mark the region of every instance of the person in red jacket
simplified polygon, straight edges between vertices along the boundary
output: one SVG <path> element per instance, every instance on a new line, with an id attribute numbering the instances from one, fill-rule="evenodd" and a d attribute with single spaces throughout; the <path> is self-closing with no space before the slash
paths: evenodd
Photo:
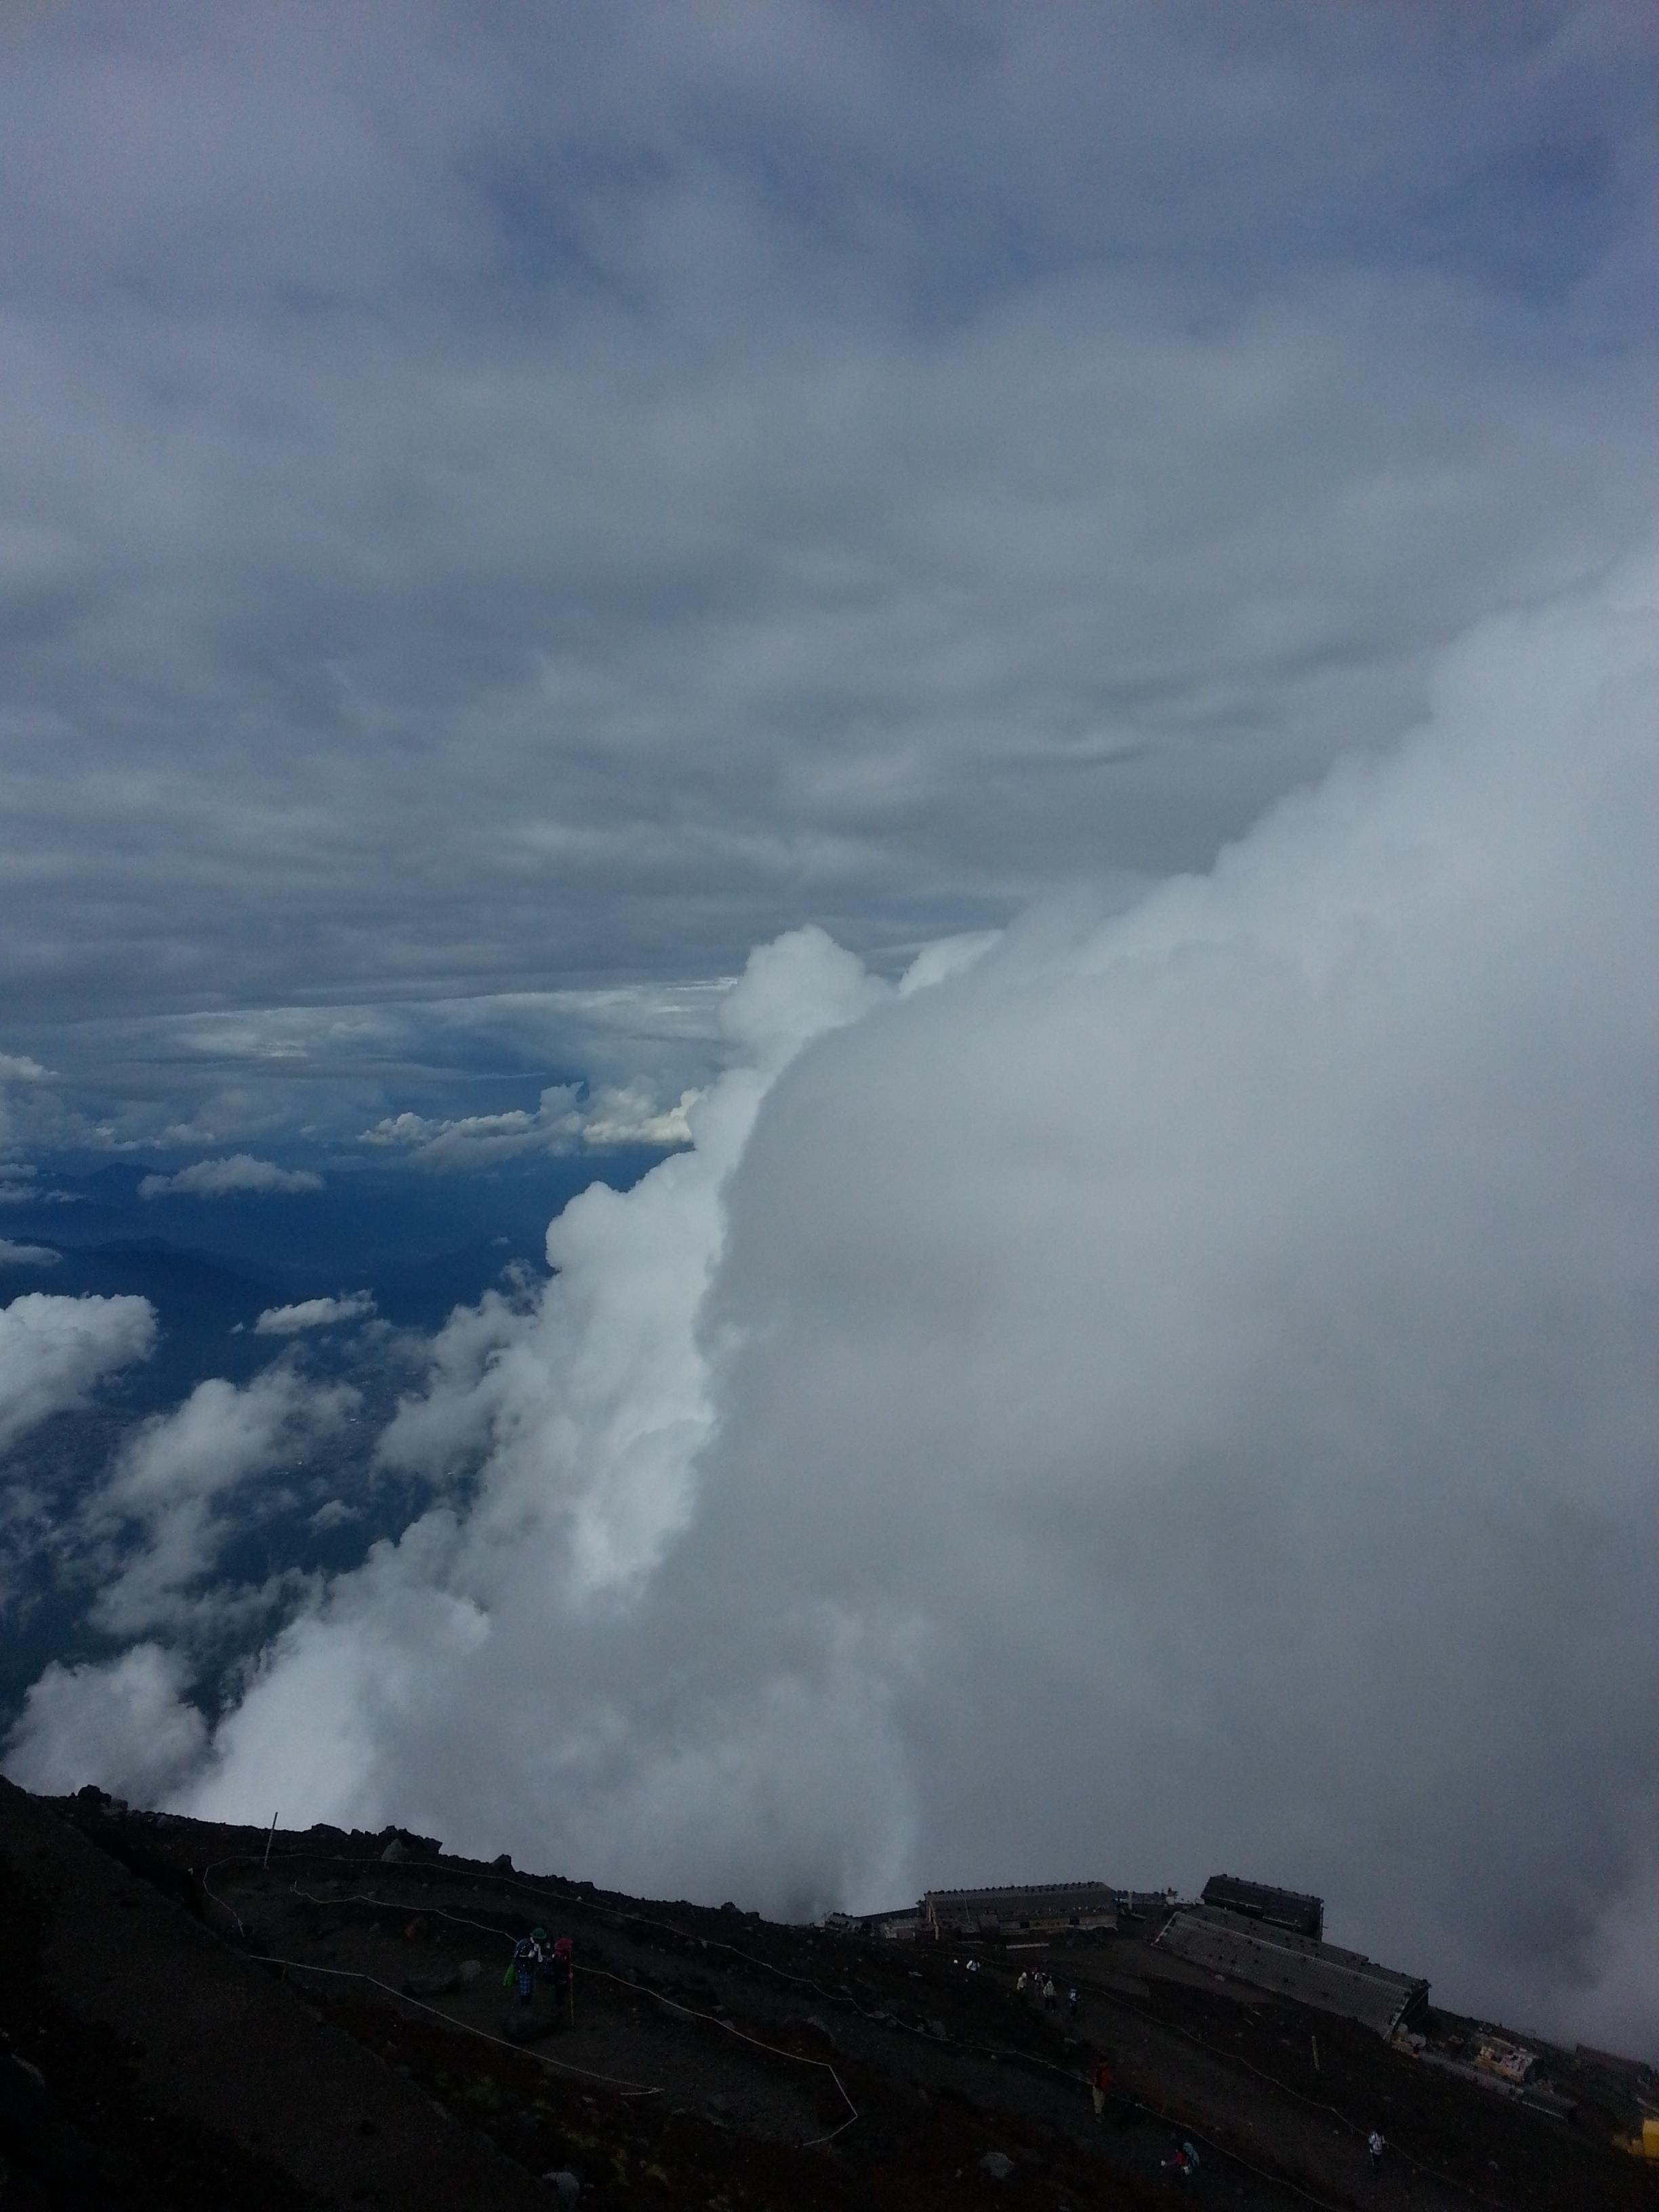
<path id="1" fill-rule="evenodd" d="M 1095 2115 L 1097 2121 L 1102 2119 L 1107 2098 L 1113 2089 L 1114 2079 L 1109 2063 L 1103 2057 L 1097 2064 L 1091 2075 L 1091 2085 Z"/>

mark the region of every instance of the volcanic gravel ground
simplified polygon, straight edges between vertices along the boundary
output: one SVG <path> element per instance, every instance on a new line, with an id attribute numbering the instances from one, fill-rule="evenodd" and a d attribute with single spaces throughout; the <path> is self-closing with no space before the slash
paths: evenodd
<path id="1" fill-rule="evenodd" d="M 552 2200 L 543 2175 L 574 2174 L 584 2205 L 693 2205 L 711 2212 L 966 2207 L 1298 2206 L 1659 2212 L 1653 2176 L 1609 2146 L 1616 2116 L 1588 2101 L 1572 2128 L 1394 2051 L 1369 2033 L 1212 1979 L 1149 1947 L 1156 1921 L 1018 1952 L 988 1947 L 975 1973 L 945 1947 L 864 1942 L 684 1904 L 653 1905 L 424 1851 L 416 1839 L 317 1831 L 264 1836 L 122 1811 L 92 1793 L 52 1810 L 8 1789 L 0 1802 L 0 1850 L 13 1863 L 12 1908 L 31 1884 L 41 1938 L 2 1984 L 9 2033 L 52 2057 L 37 2061 L 61 2112 L 82 2104 L 76 2084 L 106 2087 L 100 2111 L 82 2117 L 83 2162 L 158 2144 L 155 2182 L 108 2201 L 183 2208 L 374 2203 L 493 2207 Z M 574 1939 L 574 2016 L 556 2019 L 544 1984 L 526 2014 L 501 1980 L 515 1939 L 536 1923 Z M 1015 1994 L 1018 1970 L 1038 1963 L 1081 1993 L 1076 2021 Z M 93 2203 L 56 2188 L 38 2143 L 6 2204 Z M 1097 2124 L 1085 2083 L 1098 2054 L 1114 2064 L 1120 2093 Z M 1203 2164 L 1190 2179 L 1164 2163 L 1178 2138 L 1198 2143 Z M 1373 2178 L 1363 2140 L 1376 2124 L 1395 2146 Z M 1001 2179 L 981 2165 L 988 2153 L 1011 2161 Z"/>
<path id="2" fill-rule="evenodd" d="M 0 1784 L 0 1882 L 24 1922 L 25 1942 L 7 1947 L 4 2142 L 9 2200 L 20 2204 L 396 2204 L 414 2212 L 454 2212 L 483 2170 L 492 2206 L 545 2202 L 544 2191 L 486 2144 L 467 2147 L 416 2089 L 156 1889 L 10 1785 Z"/>

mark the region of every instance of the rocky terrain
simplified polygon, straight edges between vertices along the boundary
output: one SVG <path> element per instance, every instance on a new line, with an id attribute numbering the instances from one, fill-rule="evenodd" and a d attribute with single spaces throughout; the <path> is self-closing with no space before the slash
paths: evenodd
<path id="1" fill-rule="evenodd" d="M 48 1802 L 0 1784 L 0 2206 L 291 2212 L 304 2207 L 507 2208 L 555 2203 L 742 2212 L 876 2208 L 1221 2205 L 1491 2209 L 1501 2212 L 1659 2207 L 1659 2176 L 1617 2148 L 1655 2084 L 1638 2069 L 1540 2045 L 1546 2094 L 1537 2106 L 1442 2063 L 1480 2029 L 1436 2014 L 1428 2055 L 1197 1971 L 1152 1948 L 1158 1912 L 1038 1946 L 960 1948 L 764 1923 L 736 1909 L 641 1902 L 555 1876 L 465 1862 L 404 1833 L 256 1832 L 131 1811 L 94 1791 Z M 572 1940 L 575 1969 L 567 2000 L 540 1982 L 526 2009 L 503 1981 L 514 1942 L 537 1924 Z M 1018 1971 L 1040 1964 L 1062 1990 L 1053 2012 L 1017 1990 Z M 1087 2080 L 1103 2056 L 1115 2087 L 1097 2120 Z M 1389 2146 L 1373 2174 L 1364 2138 L 1376 2127 Z M 1195 2172 L 1171 2164 L 1177 2143 L 1197 2151 Z"/>

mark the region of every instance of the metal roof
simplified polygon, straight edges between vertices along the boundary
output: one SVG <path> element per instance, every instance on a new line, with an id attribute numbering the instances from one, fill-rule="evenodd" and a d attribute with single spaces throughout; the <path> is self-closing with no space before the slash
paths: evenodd
<path id="1" fill-rule="evenodd" d="M 1212 1907 L 1200 1905 L 1176 1914 L 1155 1940 L 1158 1946 L 1203 1969 L 1332 2014 L 1358 2021 L 1385 2035 L 1417 2013 L 1426 2002 L 1428 1982 L 1380 1966 L 1360 1954 Z"/>
<path id="2" fill-rule="evenodd" d="M 1201 1893 L 1204 1904 L 1259 1918 L 1316 1940 L 1323 1938 L 1323 1906 L 1322 1898 L 1227 1875 L 1212 1875 Z"/>
<path id="3" fill-rule="evenodd" d="M 1080 1915 L 1099 1917 L 1115 1915 L 1116 1893 L 1102 1881 L 1001 1886 L 927 1893 L 922 1904 L 931 1917 L 939 1921 L 1010 1922 L 1064 1919 Z"/>

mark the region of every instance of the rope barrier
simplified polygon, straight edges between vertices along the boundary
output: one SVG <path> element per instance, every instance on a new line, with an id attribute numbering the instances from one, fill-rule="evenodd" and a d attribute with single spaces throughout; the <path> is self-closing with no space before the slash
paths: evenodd
<path id="1" fill-rule="evenodd" d="M 702 1948 L 720 1951 L 785 1981 L 811 1990 L 829 2003 L 847 2005 L 863 2020 L 936 2042 L 941 2039 L 890 2014 L 878 2014 L 860 2004 L 845 1989 L 831 1989 L 812 1978 L 799 1974 L 718 1938 L 702 1936 L 659 1918 L 572 1894 L 555 1879 L 527 1880 L 514 1873 L 446 1866 L 436 1860 L 419 1859 L 393 1863 L 419 1876 L 435 1875 L 514 1891 L 544 1902 L 552 1897 L 572 1908 L 631 1925 L 653 1929 Z M 1240 2067 L 1267 2084 L 1311 2109 L 1328 2115 L 1361 2139 L 1369 2132 L 1338 2109 L 1284 2082 L 1241 2056 L 1211 2044 L 1191 2031 L 1144 2010 L 1115 1993 L 1085 1981 L 1097 1998 L 1164 2033 L 1174 2034 L 1223 2063 Z M 1008 2060 L 1057 2075 L 1074 2086 L 1080 2086 L 1081 2079 L 1073 2070 L 1030 2052 L 946 2037 L 943 2039 L 950 2047 L 997 2061 Z M 1442 2172 L 1391 2140 L 1389 2150 L 1422 2176 L 1457 2191 L 1489 2212 L 1511 2212 L 1513 2209 Z M 1267 2172 L 1194 2128 L 1182 2124 L 1184 2132 L 1260 2179 L 1290 2190 L 1311 2204 L 1324 2204 L 1293 2183 Z M 364 1868 L 380 1862 L 337 1853 L 287 1851 L 277 1856 Z M 623 1984 L 676 2009 L 741 2036 L 742 2032 L 637 1984 Z M 805 2059 L 799 2054 L 781 2051 L 777 2054 L 801 2063 L 823 2065 L 831 2073 L 845 2101 L 858 2117 L 842 2083 L 825 2062 Z M 246 1930 L 233 1908 L 210 1891 L 204 1873 L 203 1890 L 229 1915 L 245 1937 Z M 416 1907 L 497 1936 L 502 1932 L 428 1906 Z M 252 1855 L 238 1854 L 215 1861 L 206 1872 L 210 1873 L 223 1866 L 255 1863 Z M 1173 2124 L 1167 2112 L 1134 2100 L 1124 2100 L 1164 2123 Z M 854 2123 L 849 2119 L 826 2136 L 813 2140 L 826 2142 Z M 321 1904 L 377 1900 L 314 1900 Z M 759 2044 L 761 2049 L 774 2050 L 777 2047 Z"/>
<path id="2" fill-rule="evenodd" d="M 480 2029 L 362 1972 L 325 1966 L 318 1964 L 249 1953 L 252 1960 L 295 1971 L 364 1982 L 384 1991 L 400 2002 L 433 2014 L 445 2024 L 502 2048 L 520 2053 L 547 2067 L 611 2087 L 626 2095 L 658 2096 L 665 2094 L 660 2087 L 636 2084 L 548 2057 L 545 2054 Z"/>
<path id="3" fill-rule="evenodd" d="M 794 2063 L 811 2066 L 828 2071 L 852 2117 L 828 2136 L 812 2139 L 812 2145 L 827 2142 L 852 2124 L 860 2115 L 833 2065 L 767 2043 L 736 2027 L 733 2023 L 684 2004 L 644 1984 L 588 1965 L 580 1969 L 587 1978 L 605 1980 L 635 1995 L 647 1997 L 673 2011 L 712 2025 L 755 2046 Z M 332 1899 L 320 1899 L 300 1889 L 297 1883 L 290 1885 L 291 1893 L 325 1908 L 351 1904 L 363 1904 L 375 1910 L 406 1912 L 410 1906 L 368 1895 Z M 490 1935 L 500 1936 L 501 1930 L 435 1906 L 416 1906 L 416 1911 Z"/>
<path id="4" fill-rule="evenodd" d="M 850 2117 L 826 2134 L 804 2142 L 799 2148 L 818 2147 L 833 2140 L 855 2123 L 860 2115 L 835 2068 L 827 2063 L 769 2044 L 715 2015 L 696 2010 L 646 1986 L 588 1965 L 580 1970 L 586 1977 L 603 1980 L 653 2001 L 686 2017 L 701 2021 L 787 2062 L 828 2072 Z M 373 1910 L 407 1912 L 410 1906 L 367 1894 L 326 1900 L 291 1884 L 290 1893 L 325 1909 L 352 1905 L 366 1905 Z M 394 1992 L 405 2002 L 413 2003 L 455 2026 L 510 2049 L 526 2048 L 474 2028 L 434 2006 L 424 2005 L 404 1992 Z M 435 1906 L 416 1906 L 416 1911 L 500 1938 L 502 1930 Z M 530 2051 L 540 2063 L 599 2081 L 611 2081 L 609 2077 L 548 2058 L 543 2053 Z M 662 2088 L 612 2082 L 612 2086 L 639 2089 L 641 2094 L 663 2094 Z M 307 1967 L 304 1962 L 274 1962 L 300 1964 L 305 1971 L 343 1972 L 347 1970 Z M 356 1976 L 381 1988 L 390 1987 L 365 1973 Z"/>
<path id="5" fill-rule="evenodd" d="M 647 1996 L 670 2009 L 715 2026 L 759 2048 L 797 2063 L 821 2067 L 829 2072 L 850 2114 L 849 2118 L 825 2136 L 812 2139 L 800 2148 L 817 2147 L 832 2141 L 854 2124 L 860 2115 L 836 2069 L 826 2062 L 813 2060 L 764 2043 L 711 2014 L 702 2013 L 647 1987 L 588 1966 L 581 1971 L 608 1980 L 638 1995 Z M 716 1939 L 703 1939 L 653 1917 L 627 1912 L 617 1908 L 587 1905 L 585 1900 L 577 1900 L 586 1910 L 607 1913 L 611 1917 L 638 1925 L 652 1927 L 673 1935 L 684 1941 L 720 1950 L 770 1971 L 782 1978 L 812 1990 L 830 2002 L 846 2002 L 865 2020 L 874 2021 L 876 2017 L 849 1996 L 830 1990 L 811 1978 L 792 1973 Z M 1196 2128 L 1182 2124 L 1183 2132 L 1209 2148 L 1215 2155 L 1230 2160 L 1263 2181 L 1285 2187 L 1322 2212 L 1335 2212 L 1324 2200 L 1313 2196 L 1295 2184 L 1270 2174 Z M 1011 2060 L 1055 2075 L 1072 2086 L 1079 2086 L 1079 2077 L 1073 2070 L 1032 2053 L 945 2038 L 951 2047 L 996 2061 Z M 479 1875 L 466 1869 L 436 1867 L 430 1862 L 416 1862 L 421 1873 L 435 1871 L 500 1887 L 513 1888 L 543 1900 L 550 1894 L 547 1889 L 497 1874 Z M 368 1896 L 333 1899 L 319 1899 L 291 1884 L 293 1893 L 323 1907 L 359 1903 L 380 1910 L 405 1911 L 412 1908 Z M 499 1937 L 502 1930 L 429 1905 L 413 1909 Z M 312 1859 L 361 1868 L 375 1863 L 336 1854 L 289 1853 L 280 1856 Z M 1142 2110 L 1165 2124 L 1172 2124 L 1168 2112 L 1135 2100 L 1125 2100 L 1133 2108 Z M 887 2014 L 879 2024 L 893 2026 L 906 2033 L 919 2034 L 926 2033 Z M 214 1867 L 246 1862 L 231 1858 L 216 1862 Z M 216 1899 L 235 1918 L 234 1911 L 225 1901 Z M 452 2015 L 440 2013 L 438 2016 L 448 2020 Z M 937 2041 L 940 2039 L 929 2036 L 927 2040 Z"/>
<path id="6" fill-rule="evenodd" d="M 795 2063 L 816 2067 L 829 2073 L 851 2116 L 837 2128 L 801 2147 L 815 2147 L 831 2141 L 855 2122 L 860 2115 L 835 2068 L 826 2061 L 817 2060 L 772 2045 L 737 2027 L 734 2023 L 696 2010 L 646 1986 L 592 1967 L 584 1967 L 583 1972 L 651 1999 L 671 2010 L 709 2023 L 752 2046 L 778 2055 Z"/>
<path id="7" fill-rule="evenodd" d="M 436 1874 L 498 1888 L 514 1890 L 544 1902 L 552 1895 L 577 1908 L 629 1924 L 652 1928 L 704 1948 L 717 1949 L 799 1986 L 811 1990 L 830 2003 L 845 2003 L 865 2021 L 876 2021 L 877 2015 L 859 2003 L 848 1991 L 832 1990 L 813 1978 L 794 1973 L 719 1939 L 702 1937 L 659 1918 L 580 1898 L 572 1899 L 563 1889 L 525 1880 L 497 1870 L 446 1867 L 437 1861 L 423 1860 L 393 1863 L 420 1875 Z M 1082 2086 L 1081 2079 L 1074 2071 L 1035 2054 L 945 2037 L 944 2040 L 950 2047 L 996 2061 L 1011 2060 L 1056 2075 L 1074 2087 Z M 1183 2124 L 1183 2132 L 1209 2148 L 1217 2156 L 1231 2160 L 1264 2182 L 1286 2188 L 1322 2212 L 1337 2212 L 1335 2209 L 1292 2183 L 1270 2174 L 1196 2128 Z M 805 2059 L 793 2053 L 778 2053 L 798 2063 L 825 2066 L 853 2117 L 829 2134 L 800 2147 L 815 2147 L 829 2142 L 851 2126 L 859 2115 L 836 2072 L 824 2062 Z M 361 1869 L 380 1863 L 347 1854 L 303 1852 L 284 1852 L 278 1856 L 350 1866 Z M 677 2010 L 724 2028 L 730 2026 L 636 1984 L 622 1983 L 624 1986 Z M 500 1937 L 503 1931 L 432 1906 L 413 1907 Z M 362 1901 L 388 1910 L 410 1910 L 371 1899 L 311 1899 L 323 1905 Z M 1167 2112 L 1132 2099 L 1124 2100 L 1133 2108 L 1141 2110 L 1166 2124 L 1171 2124 Z M 878 2024 L 892 2026 L 905 2033 L 926 2035 L 927 2031 L 915 2028 L 892 2015 L 883 2015 Z M 234 1855 L 215 1862 L 206 1871 L 211 1873 L 222 1866 L 252 1863 L 249 1855 Z M 244 1924 L 227 1901 L 213 1897 L 230 1915 L 245 1936 Z M 203 1880 L 204 1891 L 213 1896 L 204 1874 Z M 776 2047 L 760 2044 L 757 2047 L 771 2050 Z M 590 1973 L 602 1971 L 588 1967 L 582 1970 Z M 732 2027 L 729 2031 L 742 2037 L 742 2032 Z M 941 2039 L 927 2034 L 930 2043 Z M 452 2016 L 440 2013 L 439 2016 L 447 2020 Z M 1507 2212 L 1507 2208 L 1499 2208 L 1496 2212 Z"/>

